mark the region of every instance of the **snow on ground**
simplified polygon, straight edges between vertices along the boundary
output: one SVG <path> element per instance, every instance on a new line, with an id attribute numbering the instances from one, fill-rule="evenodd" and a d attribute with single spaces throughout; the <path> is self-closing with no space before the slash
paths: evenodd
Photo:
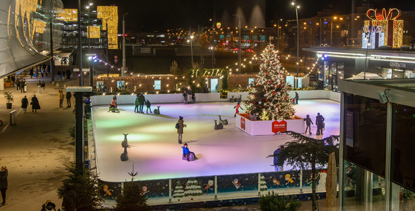
<path id="1" fill-rule="evenodd" d="M 101 180 L 109 182 L 121 182 L 132 179 L 127 172 L 131 172 L 134 164 L 134 171 L 138 171 L 137 180 L 152 180 L 176 178 L 180 178 L 265 172 L 274 172 L 273 158 L 265 158 L 281 145 L 293 139 L 287 135 L 265 136 L 250 136 L 235 127 L 234 109 L 235 103 L 202 103 L 188 105 L 178 104 L 160 104 L 161 115 L 147 114 L 138 114 L 133 112 L 135 106 L 118 106 L 120 113 L 114 113 L 108 112 L 108 106 L 93 106 L 94 133 L 96 144 L 96 156 L 99 176 Z M 340 103 L 328 100 L 300 100 L 299 105 L 294 106 L 298 116 L 305 117 L 308 113 L 314 122 L 318 111 L 325 117 L 325 126 L 324 136 L 340 135 Z M 190 163 L 181 159 L 182 153 L 181 146 L 178 142 L 175 126 L 179 116 L 184 116 L 184 123 L 188 126 L 184 130 L 183 141 L 188 143 L 190 150 L 194 152 L 199 159 Z M 129 146 L 128 151 L 129 161 L 120 161 L 120 156 L 123 151 L 121 144 L 124 138 L 123 133 L 129 133 L 128 138 Z M 219 114 L 230 122 L 222 130 L 214 130 L 214 119 L 218 119 Z M 312 137 L 315 137 L 316 128 L 315 124 L 312 128 L 313 133 Z M 284 170 L 289 170 L 290 166 L 284 166 Z M 158 105 L 152 105 L 153 110 Z"/>

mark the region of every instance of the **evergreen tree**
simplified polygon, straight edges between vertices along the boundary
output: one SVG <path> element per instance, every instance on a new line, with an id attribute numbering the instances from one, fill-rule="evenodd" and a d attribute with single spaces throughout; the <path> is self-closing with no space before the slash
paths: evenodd
<path id="1" fill-rule="evenodd" d="M 74 163 L 69 164 L 71 165 L 65 167 L 69 173 L 68 178 L 62 180 L 63 184 L 58 190 L 58 195 L 60 199 L 66 194 L 68 190 L 74 190 L 79 198 L 79 205 L 77 209 L 78 211 L 82 211 L 95 210 L 95 207 L 99 206 L 102 198 L 99 192 L 98 177 L 93 175 L 90 170 L 83 165 L 78 166 Z"/>
<path id="2" fill-rule="evenodd" d="M 119 211 L 144 211 L 148 210 L 147 204 L 146 203 L 147 199 L 144 194 L 143 192 L 143 188 L 138 182 L 134 182 L 134 177 L 139 173 L 134 171 L 134 163 L 133 165 L 132 172 L 128 172 L 128 174 L 132 177 L 130 182 L 126 182 L 125 181 L 124 186 L 121 196 L 120 194 L 116 200 L 116 210 Z"/>
<path id="3" fill-rule="evenodd" d="M 185 197 L 192 196 L 198 196 L 203 195 L 202 189 L 201 187 L 196 180 L 197 179 L 192 178 L 187 181 L 184 194 L 185 194 Z"/>
<path id="4" fill-rule="evenodd" d="M 250 95 L 247 102 L 245 104 L 247 113 L 253 111 L 258 115 L 261 120 L 272 120 L 270 119 L 278 120 L 289 119 L 293 117 L 295 112 L 292 106 L 292 103 L 290 99 L 289 92 L 292 86 L 286 83 L 284 77 L 284 71 L 278 59 L 277 51 L 274 50 L 274 45 L 268 44 L 261 55 L 260 66 L 260 70 L 254 81 L 250 86 Z"/>
<path id="5" fill-rule="evenodd" d="M 335 151 L 337 158 L 339 150 L 338 148 L 339 136 L 330 136 L 320 140 L 316 139 L 297 133 L 290 131 L 285 132 L 292 136 L 295 140 L 286 143 L 284 149 L 278 154 L 270 155 L 270 157 L 278 156 L 278 162 L 274 165 L 281 166 L 285 164 L 291 165 L 295 169 L 307 170 L 311 168 L 312 175 L 312 209 L 313 211 L 317 209 L 317 205 L 316 200 L 317 200 L 316 191 L 316 176 L 318 172 L 316 168 L 317 165 L 324 166 L 328 163 L 330 154 Z"/>
<path id="6" fill-rule="evenodd" d="M 181 185 L 180 181 L 177 181 L 177 183 L 173 194 L 173 198 L 182 198 L 184 196 L 184 192 L 182 184 Z"/>
<path id="7" fill-rule="evenodd" d="M 147 200 L 145 196 L 142 191 L 142 187 L 138 182 L 130 181 L 124 183 L 123 193 L 116 198 L 116 210 L 119 211 L 144 211 L 148 209 L 146 202 Z"/>
<path id="8" fill-rule="evenodd" d="M 265 178 L 262 173 L 261 175 L 260 173 L 260 190 L 259 190 L 260 192 L 267 191 L 267 187 L 266 183 Z"/>

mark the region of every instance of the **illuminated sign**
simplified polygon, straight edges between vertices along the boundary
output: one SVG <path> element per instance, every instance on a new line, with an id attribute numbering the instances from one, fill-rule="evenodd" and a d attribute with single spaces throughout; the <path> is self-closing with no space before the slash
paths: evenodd
<path id="1" fill-rule="evenodd" d="M 216 26 L 218 29 L 221 28 L 221 22 L 217 22 L 216 25 Z"/>

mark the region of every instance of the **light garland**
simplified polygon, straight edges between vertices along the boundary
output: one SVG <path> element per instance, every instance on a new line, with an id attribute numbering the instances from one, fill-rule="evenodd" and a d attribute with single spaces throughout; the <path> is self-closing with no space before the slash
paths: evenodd
<path id="1" fill-rule="evenodd" d="M 319 55 L 316 61 L 312 66 L 311 68 L 309 67 L 306 68 L 309 69 L 309 72 L 303 76 L 297 78 L 304 78 L 309 76 L 313 71 L 316 67 L 320 58 L 323 56 Z M 246 61 L 248 60 L 244 59 L 245 62 L 241 62 L 241 67 L 246 68 L 244 67 L 248 64 L 252 64 L 252 61 L 258 60 L 258 59 L 257 55 L 254 55 L 251 59 L 251 61 Z M 235 67 L 233 68 L 237 67 L 237 62 L 236 65 L 226 66 L 226 68 L 224 68 L 229 70 L 229 75 L 232 75 L 232 67 Z M 285 74 L 286 72 L 286 75 L 290 75 L 286 69 L 281 65 L 282 71 L 283 69 Z M 236 68 L 236 72 L 238 72 L 240 71 Z M 291 76 L 295 76 L 295 74 L 291 74 Z M 260 60 L 262 56 L 263 57 L 262 53 L 260 58 L 259 56 Z M 290 57 L 290 55 L 287 56 Z M 244 63 L 246 62 L 247 64 Z"/>

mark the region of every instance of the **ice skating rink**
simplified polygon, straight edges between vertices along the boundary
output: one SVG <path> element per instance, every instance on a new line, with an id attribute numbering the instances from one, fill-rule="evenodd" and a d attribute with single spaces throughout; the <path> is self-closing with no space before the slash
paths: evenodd
<path id="1" fill-rule="evenodd" d="M 134 164 L 134 171 L 138 171 L 137 180 L 153 180 L 175 178 L 180 178 L 265 172 L 275 171 L 272 165 L 273 158 L 265 158 L 274 152 L 281 145 L 293 139 L 287 135 L 265 136 L 250 136 L 235 127 L 234 109 L 235 103 L 202 103 L 189 105 L 177 104 L 160 104 L 161 115 L 134 113 L 134 106 L 118 106 L 120 113 L 114 113 L 108 112 L 108 106 L 94 106 L 92 112 L 94 123 L 94 133 L 95 137 L 97 166 L 100 179 L 109 182 L 123 182 L 131 179 L 127 172 L 131 172 Z M 318 111 L 324 116 L 326 128 L 323 137 L 340 134 L 340 103 L 328 100 L 300 100 L 298 105 L 294 106 L 297 116 L 305 117 L 308 113 L 314 122 Z M 178 144 L 177 132 L 175 126 L 179 116 L 183 116 L 187 128 L 184 128 L 183 141 L 189 144 L 190 150 L 194 152 L 199 159 L 192 162 L 182 160 L 182 145 Z M 128 138 L 129 146 L 128 151 L 129 161 L 120 161 L 120 155 L 124 152 L 121 143 L 124 138 L 123 133 L 129 133 Z M 223 130 L 214 130 L 214 119 L 218 119 L 219 114 L 229 121 L 229 125 L 225 125 Z M 312 130 L 314 138 L 317 128 L 313 124 Z M 284 166 L 284 170 L 289 170 L 291 166 Z M 153 110 L 158 105 L 152 105 Z"/>

